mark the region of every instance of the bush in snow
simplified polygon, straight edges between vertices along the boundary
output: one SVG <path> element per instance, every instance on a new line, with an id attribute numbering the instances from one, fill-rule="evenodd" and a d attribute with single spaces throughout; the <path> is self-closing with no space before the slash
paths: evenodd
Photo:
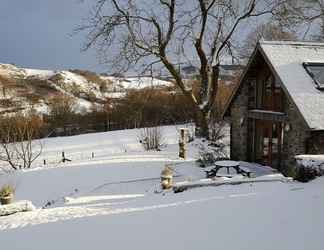
<path id="1" fill-rule="evenodd" d="M 216 123 L 211 126 L 211 140 L 207 141 L 208 140 L 202 140 L 200 144 L 198 145 L 199 149 L 199 157 L 198 161 L 201 167 L 205 167 L 213 164 L 215 161 L 229 159 L 229 156 L 227 152 L 226 147 L 227 146 L 224 142 L 224 139 L 226 136 L 224 129 L 225 127 L 223 123 Z"/>
<path id="2" fill-rule="evenodd" d="M 15 192 L 15 187 L 14 187 L 11 185 L 4 185 L 0 190 L 0 197 L 7 197 L 14 194 Z"/>
<path id="3" fill-rule="evenodd" d="M 311 180 L 317 178 L 315 177 L 324 175 L 324 155 L 299 155 L 295 156 L 296 163 L 295 172 L 294 178 L 299 181 L 303 182 L 307 182 Z"/>
<path id="4" fill-rule="evenodd" d="M 308 168 L 304 166 L 300 166 L 296 168 L 294 179 L 299 181 L 302 182 L 307 182 L 316 178 L 319 174 L 316 170 L 312 168 Z"/>
<path id="5" fill-rule="evenodd" d="M 163 146 L 163 138 L 162 131 L 161 127 L 151 127 L 147 128 L 143 128 L 139 136 L 139 141 L 143 146 L 146 151 L 153 150 L 155 150 L 160 151 L 162 146 Z"/>
<path id="6" fill-rule="evenodd" d="M 229 159 L 229 157 L 225 149 L 226 145 L 225 144 L 221 142 L 217 145 L 213 144 L 209 144 L 207 143 L 209 142 L 205 141 L 199 144 L 199 157 L 198 162 L 201 167 L 206 167 L 211 165 L 216 161 L 221 160 L 225 160 Z"/>

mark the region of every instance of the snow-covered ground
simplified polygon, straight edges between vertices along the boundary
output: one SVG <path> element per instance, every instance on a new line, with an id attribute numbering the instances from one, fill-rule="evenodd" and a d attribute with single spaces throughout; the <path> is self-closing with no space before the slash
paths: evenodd
<path id="1" fill-rule="evenodd" d="M 176 181 L 195 180 L 206 177 L 204 171 L 196 166 L 195 161 L 197 154 L 195 141 L 189 147 L 189 156 L 187 160 L 180 160 L 177 156 L 178 131 L 176 127 L 171 126 L 162 128 L 166 146 L 159 152 L 146 152 L 138 142 L 139 130 L 117 131 L 68 137 L 45 139 L 44 144 L 44 152 L 35 169 L 0 175 L 0 186 L 9 182 L 17 186 L 16 200 L 31 200 L 37 208 L 35 211 L 0 217 L 0 239 L 1 249 L 45 249 L 49 250 L 66 249 L 86 250 L 91 249 L 241 249 L 293 249 L 323 249 L 324 201 L 324 178 L 319 178 L 307 184 L 294 182 L 272 182 L 197 188 L 188 190 L 181 193 L 161 192 L 159 176 L 165 164 L 172 164 L 175 169 Z M 243 163 L 260 175 L 272 173 L 271 169 Z M 58 163 L 62 150 L 73 161 L 66 163 Z M 48 165 L 42 166 L 42 159 L 48 160 Z"/>

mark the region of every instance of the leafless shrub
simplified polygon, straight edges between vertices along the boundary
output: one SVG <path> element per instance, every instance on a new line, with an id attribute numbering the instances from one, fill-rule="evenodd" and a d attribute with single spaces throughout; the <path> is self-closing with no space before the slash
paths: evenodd
<path id="1" fill-rule="evenodd" d="M 220 122 L 216 123 L 218 122 L 211 123 L 209 127 L 210 127 L 210 144 L 216 146 L 220 144 L 220 142 L 223 142 L 223 140 L 226 136 L 225 127 L 225 123 L 221 121 Z"/>
<path id="2" fill-rule="evenodd" d="M 163 136 L 161 127 L 151 127 L 147 128 L 144 128 L 142 129 L 139 137 L 139 141 L 143 146 L 146 151 L 153 150 L 155 150 L 160 151 L 162 146 L 163 146 Z"/>
<path id="3" fill-rule="evenodd" d="M 126 96 L 119 100 L 114 100 L 110 108 L 111 112 L 109 119 L 120 124 L 131 125 L 134 127 L 149 127 L 159 125 L 182 123 L 185 121 L 193 120 L 194 117 L 191 111 L 193 107 L 184 95 L 176 93 L 172 94 L 164 89 L 153 89 L 147 88 L 147 89 L 127 91 Z"/>
<path id="4" fill-rule="evenodd" d="M 0 161 L 6 162 L 13 170 L 23 169 L 30 168 L 35 160 L 41 155 L 42 151 L 42 143 L 38 140 L 32 140 L 38 137 L 42 123 L 40 119 L 36 116 L 32 115 L 24 115 L 20 114 L 12 117 L 1 117 L 0 136 Z"/>
<path id="5" fill-rule="evenodd" d="M 50 123 L 54 126 L 59 127 L 72 122 L 74 117 L 75 112 L 76 102 L 74 98 L 69 96 L 59 95 L 50 99 L 48 104 L 49 110 L 49 117 Z"/>
<path id="6" fill-rule="evenodd" d="M 224 140 L 226 136 L 225 128 L 225 124 L 221 122 L 222 123 L 212 123 L 210 126 L 210 141 L 204 140 L 199 144 L 199 157 L 198 162 L 201 167 L 205 167 L 213 164 L 215 161 L 229 159 L 229 157 L 228 153 L 226 149 L 227 146 Z"/>
<path id="7" fill-rule="evenodd" d="M 98 74 L 87 70 L 82 70 L 77 69 L 73 70 L 70 70 L 70 72 L 83 76 L 88 81 L 98 85 L 101 87 L 105 87 L 108 83 L 109 85 L 109 80 L 105 80 L 101 78 Z"/>

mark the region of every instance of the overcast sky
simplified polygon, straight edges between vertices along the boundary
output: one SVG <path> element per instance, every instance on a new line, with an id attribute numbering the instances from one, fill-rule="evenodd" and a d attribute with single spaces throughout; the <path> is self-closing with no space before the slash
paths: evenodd
<path id="1" fill-rule="evenodd" d="M 100 65 L 95 55 L 95 51 L 84 52 L 80 52 L 85 39 L 84 34 L 70 36 L 73 31 L 81 22 L 83 18 L 87 17 L 89 7 L 87 3 L 83 3 L 79 0 L 0 0 L 0 63 L 12 63 L 18 66 L 45 69 L 71 69 L 78 68 L 91 70 L 101 72 L 105 71 L 104 66 Z"/>
<path id="2" fill-rule="evenodd" d="M 0 0 L 0 63 L 12 63 L 22 67 L 44 69 L 85 69 L 98 72 L 105 72 L 109 71 L 107 66 L 101 65 L 98 60 L 94 49 L 86 52 L 81 52 L 81 49 L 85 42 L 85 33 L 82 34 L 72 35 L 77 26 L 81 24 L 84 19 L 89 16 L 90 6 L 94 4 L 95 0 Z"/>

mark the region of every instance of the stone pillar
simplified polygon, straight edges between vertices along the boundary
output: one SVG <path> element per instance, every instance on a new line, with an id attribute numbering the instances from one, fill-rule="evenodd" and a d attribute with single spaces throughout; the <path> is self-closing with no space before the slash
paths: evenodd
<path id="1" fill-rule="evenodd" d="M 187 128 L 181 128 L 180 130 L 179 147 L 179 157 L 185 159 L 186 159 L 187 153 L 187 148 L 188 136 L 188 132 L 189 132 Z"/>

